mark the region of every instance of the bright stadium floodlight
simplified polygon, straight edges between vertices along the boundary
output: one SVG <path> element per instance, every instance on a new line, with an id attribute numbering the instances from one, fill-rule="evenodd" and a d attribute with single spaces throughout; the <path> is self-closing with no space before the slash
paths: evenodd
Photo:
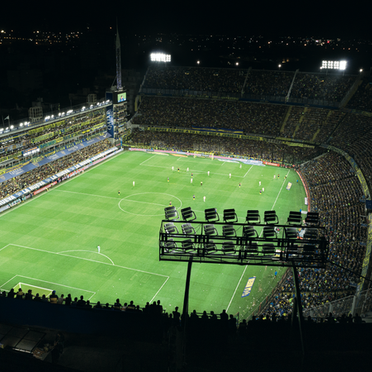
<path id="1" fill-rule="evenodd" d="M 338 70 L 345 70 L 347 66 L 347 62 L 346 60 L 336 61 L 329 61 L 323 60 L 320 69 L 326 69 L 333 70 L 331 69 Z"/>
<path id="2" fill-rule="evenodd" d="M 171 56 L 170 54 L 160 53 L 151 53 L 150 56 L 150 60 L 153 62 L 171 62 Z"/>

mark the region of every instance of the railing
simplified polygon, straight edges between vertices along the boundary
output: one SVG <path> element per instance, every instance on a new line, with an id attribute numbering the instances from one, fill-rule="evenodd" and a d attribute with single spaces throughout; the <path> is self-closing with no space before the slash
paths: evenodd
<path id="1" fill-rule="evenodd" d="M 306 309 L 303 311 L 304 317 L 310 316 L 314 318 L 320 317 L 323 318 L 327 317 L 331 312 L 334 317 L 342 316 L 344 314 L 352 314 L 353 317 L 356 314 L 362 315 L 372 310 L 372 288 L 367 290 L 363 291 L 358 294 L 353 296 L 349 296 L 330 302 L 328 302 L 320 306 L 313 308 Z"/>

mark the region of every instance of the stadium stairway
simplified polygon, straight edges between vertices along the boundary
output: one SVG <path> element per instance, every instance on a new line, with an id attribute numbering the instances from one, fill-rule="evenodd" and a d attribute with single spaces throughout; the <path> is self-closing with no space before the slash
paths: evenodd
<path id="1" fill-rule="evenodd" d="M 355 93 L 362 82 L 363 81 L 362 78 L 364 75 L 365 74 L 359 74 L 359 75 L 355 81 L 352 86 L 346 94 L 340 104 L 340 108 L 344 108 L 348 103 Z"/>
<path id="2" fill-rule="evenodd" d="M 307 111 L 308 111 L 308 109 L 306 106 L 304 109 L 303 115 L 301 116 L 297 125 L 292 136 L 294 138 L 295 138 L 296 133 L 300 127 L 303 120 L 305 116 Z"/>
<path id="3" fill-rule="evenodd" d="M 287 111 L 287 113 L 284 120 L 280 130 L 280 133 L 284 133 L 285 126 L 290 115 L 292 108 L 292 106 L 290 106 Z"/>

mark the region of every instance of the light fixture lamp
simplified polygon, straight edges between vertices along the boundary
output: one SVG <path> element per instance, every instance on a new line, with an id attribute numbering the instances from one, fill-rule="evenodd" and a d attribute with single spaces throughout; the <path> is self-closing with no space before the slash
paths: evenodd
<path id="1" fill-rule="evenodd" d="M 205 209 L 205 219 L 209 222 L 218 222 L 219 220 L 219 216 L 216 208 L 212 208 L 208 209 Z"/>
<path id="2" fill-rule="evenodd" d="M 168 220 L 177 220 L 179 219 L 179 215 L 177 210 L 176 210 L 175 206 L 170 206 L 165 208 L 164 209 L 165 215 L 165 219 Z"/>
<path id="3" fill-rule="evenodd" d="M 236 213 L 235 210 L 236 209 L 225 209 L 223 213 L 223 218 L 224 222 L 228 223 L 237 222 L 238 222 L 238 218 Z"/>
<path id="4" fill-rule="evenodd" d="M 264 222 L 267 224 L 279 224 L 279 219 L 276 213 L 276 211 L 272 210 L 270 211 L 265 211 L 264 214 Z"/>
<path id="5" fill-rule="evenodd" d="M 182 241 L 182 249 L 183 249 L 185 253 L 196 253 L 195 248 L 194 250 L 194 245 L 191 239 L 187 239 L 187 240 Z M 189 252 L 192 251 L 194 252 Z"/>
<path id="6" fill-rule="evenodd" d="M 210 240 L 204 244 L 204 251 L 208 254 L 209 254 L 216 251 L 217 249 L 215 242 L 212 240 Z"/>
<path id="7" fill-rule="evenodd" d="M 169 253 L 171 251 L 177 248 L 177 244 L 175 243 L 173 239 L 168 239 L 165 243 L 164 241 L 164 245 L 163 245 L 165 252 Z"/>
<path id="8" fill-rule="evenodd" d="M 316 226 L 320 225 L 319 224 L 319 213 L 317 212 L 308 212 L 306 217 L 305 219 L 305 223 L 308 224 Z"/>
<path id="9" fill-rule="evenodd" d="M 288 239 L 297 239 L 297 232 L 296 228 L 292 227 L 285 227 L 285 237 Z"/>
<path id="10" fill-rule="evenodd" d="M 229 241 L 222 243 L 222 250 L 224 254 L 229 253 L 227 254 L 235 253 L 235 246 L 233 242 Z"/>
<path id="11" fill-rule="evenodd" d="M 233 226 L 231 225 L 224 225 L 222 228 L 223 236 L 236 236 L 236 232 Z"/>
<path id="12" fill-rule="evenodd" d="M 257 238 L 259 237 L 257 232 L 254 228 L 254 227 L 249 225 L 245 225 L 244 227 L 243 225 L 243 235 L 245 238 L 252 239 Z"/>
<path id="13" fill-rule="evenodd" d="M 261 223 L 261 219 L 258 210 L 248 210 L 247 212 L 246 221 L 248 224 L 252 224 L 252 225 L 256 224 L 260 224 Z"/>
<path id="14" fill-rule="evenodd" d="M 194 228 L 190 223 L 186 223 L 182 225 L 181 226 L 183 234 L 190 235 L 195 235 L 196 233 Z"/>
<path id="15" fill-rule="evenodd" d="M 211 236 L 212 235 L 218 235 L 218 231 L 217 230 L 214 226 L 213 224 L 206 224 L 208 225 L 204 225 L 204 231 L 205 235 Z"/>
<path id="16" fill-rule="evenodd" d="M 274 255 L 276 252 L 274 244 L 270 243 L 269 243 L 262 245 L 262 253 L 265 255 Z"/>
<path id="17" fill-rule="evenodd" d="M 175 226 L 173 222 L 168 222 L 170 223 L 165 223 L 164 225 L 164 229 L 167 234 L 179 234 L 177 227 Z"/>
<path id="18" fill-rule="evenodd" d="M 253 257 L 257 256 L 258 252 L 258 246 L 256 242 L 250 242 L 249 244 L 244 247 L 244 255 L 243 257 L 244 259 L 248 257 Z"/>
<path id="19" fill-rule="evenodd" d="M 318 230 L 314 228 L 306 228 L 305 230 L 304 239 L 315 240 L 318 238 Z"/>
<path id="20" fill-rule="evenodd" d="M 302 219 L 301 212 L 294 211 L 290 211 L 289 216 L 287 222 L 287 223 L 293 225 L 301 225 Z"/>
<path id="21" fill-rule="evenodd" d="M 264 226 L 263 229 L 263 236 L 265 239 L 270 238 L 274 238 L 276 237 L 276 233 L 274 227 L 275 226 Z"/>
<path id="22" fill-rule="evenodd" d="M 196 219 L 196 214 L 192 211 L 191 207 L 187 207 L 182 209 L 181 210 L 182 219 L 186 221 L 192 221 Z"/>

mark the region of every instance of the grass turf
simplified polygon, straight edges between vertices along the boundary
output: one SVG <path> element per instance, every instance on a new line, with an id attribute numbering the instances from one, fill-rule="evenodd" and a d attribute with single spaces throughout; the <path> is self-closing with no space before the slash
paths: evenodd
<path id="1" fill-rule="evenodd" d="M 147 301 L 160 300 L 166 311 L 172 311 L 176 305 L 182 308 L 187 264 L 182 263 L 158 261 L 158 235 L 161 221 L 164 217 L 164 209 L 170 202 L 178 208 L 191 206 L 200 220 L 204 218 L 204 208 L 217 208 L 221 214 L 225 208 L 235 208 L 240 222 L 244 222 L 247 209 L 258 209 L 263 217 L 264 210 L 276 210 L 281 222 L 285 223 L 290 210 L 305 209 L 304 201 L 305 191 L 295 172 L 291 170 L 267 166 L 252 166 L 201 158 L 168 156 L 151 153 L 137 153 L 125 152 L 75 178 L 61 184 L 50 191 L 0 215 L 0 287 L 8 290 L 21 282 L 26 285 L 56 290 L 58 294 L 77 296 L 82 295 L 93 303 L 99 301 L 113 303 L 117 297 L 123 303 L 132 300 L 143 307 Z M 224 308 L 230 313 L 246 316 L 268 295 L 285 269 L 278 268 L 278 278 L 274 278 L 275 268 L 195 263 L 192 267 L 189 310 L 221 312 Z M 255 275 L 256 280 L 249 297 L 241 298 L 246 282 Z M 288 181 L 293 183 L 291 190 L 285 190 Z M 263 187 L 265 191 L 260 195 L 259 190 Z M 102 248 L 98 254 L 97 245 Z M 191 184 L 191 172 L 194 176 Z"/>

